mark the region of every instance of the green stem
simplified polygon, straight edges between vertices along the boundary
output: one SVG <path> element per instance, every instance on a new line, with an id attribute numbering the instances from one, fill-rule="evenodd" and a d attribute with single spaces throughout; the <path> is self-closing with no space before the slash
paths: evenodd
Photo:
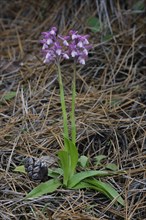
<path id="1" fill-rule="evenodd" d="M 64 90 L 62 80 L 61 71 L 60 64 L 58 61 L 57 65 L 58 71 L 58 75 L 60 90 L 60 96 L 62 111 L 63 116 L 63 120 L 64 136 L 68 139 L 69 139 L 68 128 L 67 117 L 66 108 L 64 94 Z M 65 150 L 68 150 L 67 144 L 64 138 L 64 144 Z"/>
<path id="2" fill-rule="evenodd" d="M 76 89 L 76 64 L 74 61 L 74 69 L 73 74 L 72 89 L 72 99 L 71 118 L 70 116 L 71 120 L 71 129 L 72 143 L 75 144 L 76 142 L 76 131 L 75 116 L 75 105 Z"/>

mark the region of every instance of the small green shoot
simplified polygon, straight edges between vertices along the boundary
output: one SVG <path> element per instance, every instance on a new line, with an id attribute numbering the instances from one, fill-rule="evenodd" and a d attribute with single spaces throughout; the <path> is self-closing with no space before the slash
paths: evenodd
<path id="1" fill-rule="evenodd" d="M 122 100 L 118 98 L 112 98 L 110 105 L 113 107 L 115 107 L 119 106 L 122 102 Z"/>
<path id="2" fill-rule="evenodd" d="M 6 93 L 5 93 L 2 98 L 4 99 L 2 100 L 9 101 L 15 97 L 16 96 L 16 92 L 15 91 L 11 91 Z"/>
<path id="3" fill-rule="evenodd" d="M 101 31 L 101 25 L 99 19 L 96 17 L 90 17 L 87 22 L 88 27 L 92 32 L 96 33 Z"/>
<path id="4" fill-rule="evenodd" d="M 95 165 L 97 166 L 101 165 L 101 161 L 105 159 L 107 157 L 104 155 L 99 155 L 94 157 L 95 161 Z"/>
<path id="5" fill-rule="evenodd" d="M 144 10 L 145 6 L 145 4 L 144 0 L 138 0 L 140 1 L 136 1 L 134 5 L 132 7 L 133 10 L 137 10 L 140 11 Z"/>
<path id="6" fill-rule="evenodd" d="M 89 158 L 83 155 L 81 156 L 80 157 L 78 160 L 79 165 L 84 168 L 87 167 L 88 167 L 89 163 Z"/>
<path id="7" fill-rule="evenodd" d="M 16 172 L 20 172 L 26 174 L 26 173 L 24 165 L 20 165 L 22 166 L 18 166 L 13 170 Z"/>
<path id="8" fill-rule="evenodd" d="M 106 163 L 105 168 L 110 170 L 113 171 L 118 171 L 118 169 L 117 165 L 113 163 L 108 163 L 110 164 L 107 164 Z"/>
<path id="9" fill-rule="evenodd" d="M 109 33 L 105 34 L 102 38 L 102 41 L 109 41 L 113 39 L 113 35 L 111 34 L 107 34 Z"/>

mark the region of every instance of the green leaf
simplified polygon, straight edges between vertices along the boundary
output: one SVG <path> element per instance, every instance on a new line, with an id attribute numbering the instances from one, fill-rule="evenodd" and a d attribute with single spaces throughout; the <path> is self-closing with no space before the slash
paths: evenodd
<path id="1" fill-rule="evenodd" d="M 87 182 L 83 181 L 82 181 L 79 183 L 74 187 L 71 189 L 85 189 L 83 188 L 87 189 L 87 188 L 95 190 L 102 193 L 108 197 L 109 199 L 109 196 L 107 192 L 101 188 L 93 185 Z"/>
<path id="2" fill-rule="evenodd" d="M 59 157 L 61 163 L 61 167 L 63 171 L 63 183 L 66 187 L 69 179 L 70 173 L 70 166 L 69 155 L 67 151 L 60 150 L 58 153 L 58 157 Z"/>
<path id="3" fill-rule="evenodd" d="M 15 172 L 19 172 L 27 174 L 26 173 L 24 165 L 20 165 L 22 166 L 17 166 L 14 170 Z"/>
<path id="4" fill-rule="evenodd" d="M 118 169 L 117 165 L 112 163 L 108 163 L 110 164 L 106 164 L 105 167 L 107 169 L 109 169 L 113 171 L 117 171 Z"/>
<path id="5" fill-rule="evenodd" d="M 104 183 L 101 181 L 99 181 L 95 179 L 86 179 L 85 182 L 90 184 L 98 188 L 97 189 L 97 190 L 101 189 L 102 191 L 100 192 L 103 192 L 106 196 L 107 194 L 109 198 L 112 199 L 113 199 L 119 203 L 123 206 L 124 206 L 124 201 L 123 199 L 117 191 L 110 185 L 106 183 Z"/>
<path id="6" fill-rule="evenodd" d="M 60 168 L 50 169 L 49 167 L 48 172 L 48 176 L 53 177 L 51 178 L 56 178 L 60 176 L 63 176 L 63 170 Z"/>
<path id="7" fill-rule="evenodd" d="M 71 179 L 69 180 L 68 185 L 69 188 L 72 188 L 80 182 L 85 179 L 90 177 L 97 176 L 107 176 L 112 175 L 110 172 L 106 171 L 99 171 L 101 170 L 97 171 L 92 171 L 92 170 L 90 171 L 86 171 L 78 173 L 73 175 Z"/>
<path id="8" fill-rule="evenodd" d="M 45 194 L 54 192 L 57 188 L 61 186 L 62 184 L 59 180 L 55 179 L 52 179 L 48 181 L 40 184 L 36 187 L 29 193 L 26 195 L 25 199 L 37 198 Z"/>
<path id="9" fill-rule="evenodd" d="M 101 31 L 101 25 L 99 19 L 96 17 L 90 17 L 87 22 L 87 24 L 91 30 L 92 32 L 96 33 Z"/>
<path id="10" fill-rule="evenodd" d="M 108 34 L 108 32 L 106 35 L 102 37 L 102 41 L 108 41 L 112 39 L 113 39 L 113 35 L 112 34 Z"/>
<path id="11" fill-rule="evenodd" d="M 95 165 L 99 166 L 97 165 L 100 165 L 102 160 L 106 158 L 106 156 L 104 155 L 99 155 L 94 157 L 96 161 L 95 164 Z"/>
<path id="12" fill-rule="evenodd" d="M 89 158 L 83 155 L 84 156 L 80 156 L 80 158 L 78 160 L 79 164 L 84 168 L 88 166 L 89 160 Z"/>
<path id="13" fill-rule="evenodd" d="M 145 6 L 144 0 L 138 0 L 140 1 L 136 1 L 134 5 L 132 7 L 133 10 L 144 10 Z"/>
<path id="14" fill-rule="evenodd" d="M 101 181 L 94 179 L 87 179 L 79 183 L 74 187 L 72 188 L 75 189 L 80 189 L 87 188 L 85 189 L 89 188 L 97 191 L 102 193 L 108 197 L 109 199 L 117 201 L 117 202 L 123 206 L 124 206 L 124 201 L 123 199 L 115 189 L 110 185 Z"/>
<path id="15" fill-rule="evenodd" d="M 115 107 L 119 106 L 122 102 L 122 100 L 117 98 L 112 98 L 110 105 Z"/>
<path id="16" fill-rule="evenodd" d="M 3 95 L 3 99 L 7 101 L 8 101 L 12 99 L 16 96 L 16 92 L 12 91 L 8 92 L 7 93 Z"/>
<path id="17" fill-rule="evenodd" d="M 77 148 L 73 142 L 66 138 L 65 138 L 67 142 L 68 148 L 70 159 L 70 177 L 72 177 L 72 176 L 75 172 L 78 160 L 78 152 Z"/>

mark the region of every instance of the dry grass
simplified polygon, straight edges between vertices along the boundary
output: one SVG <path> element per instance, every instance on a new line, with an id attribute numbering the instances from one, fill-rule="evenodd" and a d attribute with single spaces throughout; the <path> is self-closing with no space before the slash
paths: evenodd
<path id="1" fill-rule="evenodd" d="M 1 61 L 0 90 L 1 99 L 0 104 L 0 179 L 0 213 L 1 219 L 8 220 L 28 219 L 79 220 L 95 220 L 99 219 L 106 220 L 141 220 L 146 218 L 146 202 L 145 198 L 146 192 L 146 55 L 145 48 L 146 40 L 144 31 L 146 27 L 145 21 L 146 17 L 143 11 L 131 10 L 136 1 L 126 4 L 121 1 L 99 1 L 83 1 L 72 0 L 49 1 L 45 0 L 17 1 L 8 1 L 4 0 L 0 3 L 2 7 L 1 16 L 1 51 L 2 57 Z M 30 156 L 55 155 L 62 141 L 62 123 L 57 74 L 54 65 L 48 67 L 42 64 L 40 57 L 40 46 L 38 42 L 41 32 L 47 30 L 55 24 L 61 33 L 66 33 L 70 28 L 75 29 L 82 33 L 90 33 L 94 48 L 85 67 L 78 66 L 77 83 L 76 115 L 77 127 L 77 143 L 80 153 L 87 155 L 92 159 L 95 155 L 103 154 L 107 155 L 107 162 L 114 162 L 122 169 L 127 170 L 127 174 L 119 177 L 106 179 L 124 196 L 126 204 L 124 208 L 115 206 L 106 198 L 102 195 L 93 191 L 69 191 L 61 189 L 50 195 L 46 195 L 40 198 L 29 201 L 23 201 L 23 196 L 37 184 L 28 179 L 25 175 L 14 173 L 14 167 L 23 163 L 25 157 Z M 65 87 L 68 111 L 70 107 L 71 93 L 72 64 L 67 62 L 62 64 L 62 69 Z M 91 32 L 87 27 L 86 22 L 88 18 L 97 14 L 103 26 L 102 31 L 96 34 Z M 8 101 L 4 100 L 4 95 L 10 91 L 16 91 L 16 97 Z M 107 41 L 102 40 L 107 33 L 113 35 L 112 39 Z"/>

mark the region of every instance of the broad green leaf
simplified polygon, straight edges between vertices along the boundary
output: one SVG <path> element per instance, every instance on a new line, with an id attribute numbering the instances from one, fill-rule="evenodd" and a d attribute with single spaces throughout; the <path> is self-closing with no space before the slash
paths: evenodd
<path id="1" fill-rule="evenodd" d="M 78 160 L 79 164 L 84 168 L 88 166 L 89 160 L 89 158 L 83 155 L 84 156 L 80 156 L 80 158 Z"/>
<path id="2" fill-rule="evenodd" d="M 106 156 L 104 155 L 99 155 L 94 157 L 96 161 L 95 164 L 95 165 L 99 166 L 97 165 L 100 165 L 102 160 L 106 158 Z"/>
<path id="3" fill-rule="evenodd" d="M 73 141 L 68 140 L 70 139 L 65 138 L 68 143 L 69 154 L 70 158 L 70 167 L 71 165 L 70 170 L 70 177 L 72 177 L 72 176 L 75 172 L 78 160 L 78 151 L 76 146 L 74 146 L 76 145 L 71 142 Z"/>
<path id="4" fill-rule="evenodd" d="M 29 193 L 26 195 L 25 199 L 37 198 L 45 194 L 54 192 L 58 187 L 62 185 L 62 183 L 58 180 L 56 179 L 52 179 L 46 182 L 42 183 L 41 183 L 36 187 Z"/>
<path id="5" fill-rule="evenodd" d="M 117 191 L 110 185 L 101 181 L 94 179 L 86 179 L 85 182 L 90 184 L 98 188 L 97 189 L 97 190 L 101 189 L 103 193 L 104 192 L 110 199 L 113 199 L 118 202 L 122 205 L 124 206 L 124 201 L 123 199 Z"/>
<path id="6" fill-rule="evenodd" d="M 106 171 L 99 171 L 101 170 L 97 171 L 92 171 L 92 170 L 90 171 L 86 171 L 78 173 L 73 175 L 71 179 L 69 180 L 68 185 L 69 188 L 72 188 L 78 184 L 78 183 L 87 178 L 95 176 L 108 176 L 112 175 L 110 172 Z"/>
<path id="7" fill-rule="evenodd" d="M 96 33 L 101 31 L 101 25 L 99 19 L 96 17 L 90 17 L 87 22 L 88 27 L 90 28 L 92 32 Z"/>
<path id="8" fill-rule="evenodd" d="M 112 163 L 108 163 L 110 164 L 106 164 L 105 167 L 105 168 L 109 169 L 113 171 L 117 171 L 118 169 L 117 165 Z"/>
<path id="9" fill-rule="evenodd" d="M 63 176 L 63 170 L 60 168 L 50 169 L 49 167 L 48 172 L 48 176 L 53 177 L 51 178 L 56 178 L 60 176 Z"/>
<path id="10" fill-rule="evenodd" d="M 66 187 L 69 179 L 70 173 L 70 166 L 69 155 L 67 151 L 60 150 L 58 153 L 58 156 L 60 160 L 62 171 L 63 169 L 63 183 Z"/>
<path id="11" fill-rule="evenodd" d="M 16 96 L 16 92 L 12 91 L 9 92 L 8 91 L 5 95 L 4 93 L 3 100 L 4 98 L 7 102 L 8 101 L 12 99 Z"/>
<path id="12" fill-rule="evenodd" d="M 26 173 L 24 165 L 20 165 L 22 166 L 17 166 L 14 170 L 14 171 L 23 173 L 27 174 Z"/>
<path id="13" fill-rule="evenodd" d="M 93 185 L 87 182 L 83 181 L 82 181 L 79 183 L 74 187 L 71 189 L 85 189 L 83 188 L 87 189 L 87 188 L 95 190 L 102 193 L 108 197 L 109 199 L 109 196 L 107 192 L 101 188 Z"/>

